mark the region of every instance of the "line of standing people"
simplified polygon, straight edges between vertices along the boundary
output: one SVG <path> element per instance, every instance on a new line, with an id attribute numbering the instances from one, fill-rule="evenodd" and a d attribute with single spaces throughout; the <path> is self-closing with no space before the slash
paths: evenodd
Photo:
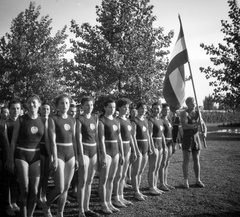
<path id="1" fill-rule="evenodd" d="M 136 104 L 137 116 L 130 122 L 128 118 L 130 102 L 128 99 L 120 99 L 116 102 L 110 99 L 104 103 L 104 113 L 99 118 L 92 114 L 94 101 L 91 97 L 83 97 L 81 103 L 83 114 L 75 118 L 68 114 L 72 98 L 64 94 L 55 99 L 56 115 L 50 116 L 50 104 L 42 103 L 38 95 L 32 94 L 27 99 L 28 112 L 22 116 L 18 118 L 19 113 L 15 114 L 14 124 L 2 124 L 1 132 L 2 138 L 1 144 L 5 144 L 6 153 L 10 153 L 5 160 L 11 175 L 17 174 L 17 178 L 20 186 L 19 207 L 16 202 L 16 191 L 10 187 L 12 195 L 12 201 L 7 207 L 14 211 L 20 211 L 20 216 L 27 217 L 32 217 L 38 200 L 42 201 L 44 216 L 51 217 L 51 205 L 57 199 L 58 203 L 57 216 L 62 217 L 67 198 L 68 190 L 75 172 L 77 169 L 77 199 L 79 206 L 79 217 L 100 215 L 89 208 L 92 181 L 97 170 L 99 171 L 99 192 L 102 213 L 108 214 L 119 212 L 121 208 L 133 204 L 124 198 L 124 190 L 127 173 L 131 162 L 131 179 L 135 200 L 144 201 L 147 197 L 140 190 L 142 175 L 148 162 L 149 166 L 148 176 L 149 192 L 155 196 L 174 189 L 167 181 L 170 159 L 176 150 L 176 140 L 172 134 L 172 125 L 169 119 L 170 107 L 166 104 L 162 105 L 158 102 L 152 104 L 152 115 L 147 119 L 147 105 L 144 101 Z M 184 186 L 188 188 L 187 170 L 190 147 L 187 153 L 183 151 L 184 160 L 183 164 L 184 180 Z M 198 187 L 204 186 L 200 179 L 199 152 L 194 155 L 196 163 L 195 169 Z M 47 183 L 50 174 L 54 180 L 54 187 L 47 194 Z M 186 117 L 182 115 L 183 130 L 193 127 Z M 194 119 L 194 136 L 199 123 Z M 21 110 L 21 102 L 14 102 L 17 106 L 16 110 Z M 117 108 L 119 112 L 118 118 L 113 117 Z M 194 107 L 189 109 L 185 112 L 193 112 Z M 12 137 L 6 135 L 12 130 Z M 158 186 L 158 179 L 161 184 Z"/>

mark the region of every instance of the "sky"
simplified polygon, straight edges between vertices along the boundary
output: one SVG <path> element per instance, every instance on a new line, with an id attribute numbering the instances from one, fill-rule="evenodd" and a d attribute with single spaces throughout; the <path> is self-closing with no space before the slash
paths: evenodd
<path id="1" fill-rule="evenodd" d="M 221 20 L 229 20 L 228 14 L 229 8 L 227 0 L 150 0 L 150 4 L 154 5 L 153 14 L 158 18 L 154 24 L 155 27 L 164 27 L 164 33 L 166 34 L 172 29 L 175 33 L 173 40 L 169 49 L 171 53 L 179 32 L 179 25 L 178 14 L 180 14 L 187 48 L 198 102 L 201 106 L 205 97 L 213 93 L 213 88 L 209 86 L 209 80 L 206 79 L 204 74 L 200 72 L 199 67 L 205 67 L 212 66 L 209 55 L 200 47 L 200 43 L 217 46 L 218 43 L 223 43 L 224 34 L 220 31 L 222 27 L 221 24 Z M 70 28 L 70 22 L 73 18 L 80 26 L 83 23 L 87 22 L 94 26 L 96 23 L 96 5 L 101 5 L 101 0 L 35 0 L 36 6 L 41 5 L 40 16 L 48 15 L 53 19 L 52 24 L 54 34 L 66 25 Z M 11 22 L 21 12 L 29 7 L 30 0 L 0 0 L 0 37 L 4 36 L 6 32 L 10 32 Z M 193 89 L 191 81 L 186 81 L 186 96 L 194 96 Z M 187 77 L 189 74 L 189 68 L 187 63 L 185 67 Z M 69 44 L 68 40 L 66 43 Z"/>

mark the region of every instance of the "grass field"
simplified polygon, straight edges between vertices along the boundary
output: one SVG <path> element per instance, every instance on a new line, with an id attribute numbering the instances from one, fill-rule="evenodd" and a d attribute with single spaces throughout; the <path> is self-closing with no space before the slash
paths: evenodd
<path id="1" fill-rule="evenodd" d="M 202 180 L 205 184 L 205 188 L 198 188 L 194 186 L 195 180 L 191 159 L 189 173 L 190 189 L 183 189 L 181 186 L 183 177 L 182 176 L 182 153 L 180 149 L 177 150 L 176 154 L 172 157 L 169 174 L 169 183 L 177 188 L 176 189 L 159 196 L 152 196 L 148 194 L 147 172 L 149 168 L 146 168 L 141 186 L 141 190 L 149 197 L 143 202 L 134 201 L 132 189 L 127 189 L 125 194 L 127 199 L 132 201 L 134 205 L 126 208 L 122 208 L 119 213 L 110 215 L 113 217 L 118 216 L 149 216 L 153 217 L 162 216 L 194 216 L 198 217 L 209 216 L 240 216 L 240 134 L 234 133 L 223 133 L 215 132 L 219 129 L 213 125 L 209 127 L 209 132 L 207 142 L 207 149 L 203 148 L 201 155 L 201 174 Z M 102 215 L 100 210 L 99 199 L 97 193 L 97 178 L 94 182 L 90 208 Z M 73 202 L 65 206 L 65 217 L 73 217 L 78 216 L 78 206 L 76 202 Z M 43 216 L 41 210 L 36 210 L 35 216 Z M 56 214 L 56 206 L 53 204 L 52 211 L 53 215 Z"/>

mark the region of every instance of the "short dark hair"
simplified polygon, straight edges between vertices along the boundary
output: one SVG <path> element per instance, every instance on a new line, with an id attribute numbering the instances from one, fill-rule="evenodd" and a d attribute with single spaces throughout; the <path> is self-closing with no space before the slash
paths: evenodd
<path id="1" fill-rule="evenodd" d="M 51 103 L 50 105 L 49 101 L 45 101 L 47 100 L 43 101 L 41 105 L 43 106 L 44 105 L 49 105 L 51 108 Z"/>
<path id="2" fill-rule="evenodd" d="M 130 100 L 126 98 L 122 98 L 118 100 L 116 104 L 117 104 L 117 109 L 119 109 L 119 108 L 128 104 L 129 105 L 130 104 Z"/>
<path id="3" fill-rule="evenodd" d="M 27 101 L 31 98 L 37 99 L 39 102 L 40 103 L 41 103 L 41 99 L 40 99 L 39 95 L 32 93 L 27 97 L 27 100 L 25 101 Z"/>
<path id="4" fill-rule="evenodd" d="M 86 102 L 92 101 L 94 104 L 94 99 L 92 97 L 88 96 L 83 96 L 81 100 L 81 105 L 82 105 Z"/>
<path id="5" fill-rule="evenodd" d="M 143 106 L 146 105 L 147 107 L 147 103 L 144 101 L 139 101 L 136 106 L 136 109 L 138 109 Z"/>
<path id="6" fill-rule="evenodd" d="M 162 109 L 165 109 L 166 107 L 170 107 L 169 104 L 165 103 L 162 104 Z"/>
<path id="7" fill-rule="evenodd" d="M 10 109 L 13 104 L 20 104 L 21 107 L 21 103 L 19 99 L 12 99 L 8 104 L 8 109 Z"/>
<path id="8" fill-rule="evenodd" d="M 71 97 L 67 94 L 62 94 L 58 96 L 55 100 L 55 105 L 58 106 L 60 100 L 62 100 L 64 98 L 68 98 L 69 99 L 69 103 L 71 103 Z"/>
<path id="9" fill-rule="evenodd" d="M 185 101 L 186 105 L 187 104 L 190 102 L 195 102 L 195 101 L 194 97 L 188 97 Z"/>
<path id="10" fill-rule="evenodd" d="M 162 106 L 161 102 L 159 101 L 157 101 L 152 104 L 152 108 L 155 106 Z"/>
<path id="11" fill-rule="evenodd" d="M 114 100 L 109 98 L 110 99 L 107 99 L 104 103 L 104 107 L 107 107 L 109 103 L 115 103 L 115 101 Z"/>

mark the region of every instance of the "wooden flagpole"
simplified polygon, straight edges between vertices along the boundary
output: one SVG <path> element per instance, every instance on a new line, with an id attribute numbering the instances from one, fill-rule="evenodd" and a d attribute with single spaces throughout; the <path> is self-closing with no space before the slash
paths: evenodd
<path id="1" fill-rule="evenodd" d="M 194 97 L 196 102 L 196 105 L 199 115 L 200 122 L 202 119 L 201 113 L 200 111 L 198 102 L 197 97 L 195 86 L 193 78 L 193 76 L 190 63 L 189 59 L 189 55 L 188 57 L 188 63 L 190 74 L 191 79 L 192 83 L 192 85 L 194 93 Z M 204 125 L 200 124 L 201 133 L 203 134 L 203 138 L 202 136 L 204 147 L 207 148 L 206 139 L 205 139 L 203 126 Z M 182 29 L 182 24 L 181 19 L 179 14 L 178 16 L 180 23 Z M 184 38 L 184 42 L 186 46 L 186 44 L 185 37 Z M 188 51 L 187 54 L 188 56 Z"/>

